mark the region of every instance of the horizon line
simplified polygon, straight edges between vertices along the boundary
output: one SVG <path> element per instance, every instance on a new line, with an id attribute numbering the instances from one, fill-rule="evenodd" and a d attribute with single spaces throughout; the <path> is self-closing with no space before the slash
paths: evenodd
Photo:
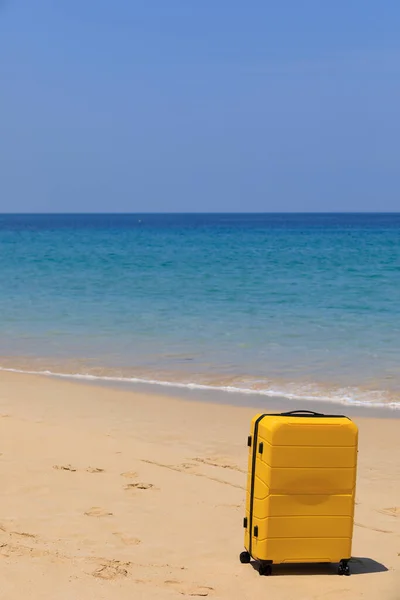
<path id="1" fill-rule="evenodd" d="M 87 216 L 94 215 L 120 215 L 124 216 L 129 215 L 295 215 L 341 215 L 345 214 L 350 215 L 391 215 L 400 214 L 399 210 L 395 211 L 152 211 L 148 212 L 138 211 L 102 211 L 98 212 L 92 211 L 57 211 L 53 212 L 41 211 L 34 211 L 4 212 L 0 211 L 0 216 L 44 216 L 83 215 Z"/>

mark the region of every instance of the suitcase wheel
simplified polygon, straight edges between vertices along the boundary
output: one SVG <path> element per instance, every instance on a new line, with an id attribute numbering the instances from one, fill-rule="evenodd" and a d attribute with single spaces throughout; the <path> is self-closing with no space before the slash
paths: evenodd
<path id="1" fill-rule="evenodd" d="M 272 566 L 269 564 L 260 563 L 259 568 L 259 575 L 262 576 L 270 576 L 272 573 Z"/>
<path id="2" fill-rule="evenodd" d="M 349 576 L 350 574 L 350 569 L 347 560 L 341 560 L 338 569 L 338 575 L 342 575 Z"/>
<path id="3" fill-rule="evenodd" d="M 241 553 L 239 559 L 240 557 L 240 561 L 242 564 L 246 564 L 250 563 L 250 558 L 251 560 L 250 554 L 246 551 L 245 551 Z"/>

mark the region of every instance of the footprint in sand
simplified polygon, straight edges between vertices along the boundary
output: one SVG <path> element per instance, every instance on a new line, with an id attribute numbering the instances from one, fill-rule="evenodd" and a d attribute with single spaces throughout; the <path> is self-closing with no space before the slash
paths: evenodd
<path id="1" fill-rule="evenodd" d="M 114 514 L 100 507 L 93 507 L 84 513 L 85 517 L 86 516 L 100 517 L 111 516 Z"/>
<path id="2" fill-rule="evenodd" d="M 154 485 L 150 483 L 146 483 L 140 482 L 138 483 L 131 483 L 126 485 L 124 489 L 126 490 L 130 490 L 135 489 L 145 490 L 149 489 L 154 488 Z"/>
<path id="3" fill-rule="evenodd" d="M 119 532 L 114 532 L 113 535 L 119 538 L 122 543 L 129 546 L 134 545 L 139 545 L 141 542 L 141 540 L 135 537 L 129 536 L 126 535 Z"/>
<path id="4" fill-rule="evenodd" d="M 198 466 L 192 463 L 183 463 L 180 465 L 181 469 L 182 469 L 186 471 L 193 471 Z"/>
<path id="5" fill-rule="evenodd" d="M 125 567 L 130 563 L 122 563 L 119 561 L 107 561 L 106 563 L 101 565 L 90 574 L 95 577 L 103 579 L 110 580 L 114 579 L 118 577 L 125 577 L 128 575 L 128 571 Z"/>
<path id="6" fill-rule="evenodd" d="M 54 465 L 53 468 L 57 470 L 62 470 L 74 472 L 76 471 L 76 468 L 72 467 L 69 463 L 68 465 Z"/>
<path id="7" fill-rule="evenodd" d="M 394 517 L 399 517 L 400 515 L 400 507 L 396 506 L 398 507 L 391 507 L 382 509 L 377 512 L 379 512 Z"/>
<path id="8" fill-rule="evenodd" d="M 134 471 L 129 471 L 121 473 L 121 476 L 127 478 L 135 478 L 137 477 L 137 473 Z"/>
<path id="9" fill-rule="evenodd" d="M 87 472 L 92 473 L 99 473 L 104 472 L 104 469 L 102 468 L 92 467 L 88 467 L 86 470 Z"/>
<path id="10" fill-rule="evenodd" d="M 176 580 L 167 580 L 163 583 L 169 586 L 174 587 L 176 591 L 182 595 L 186 596 L 195 597 L 206 597 L 210 595 L 214 590 L 212 587 L 181 582 Z"/>

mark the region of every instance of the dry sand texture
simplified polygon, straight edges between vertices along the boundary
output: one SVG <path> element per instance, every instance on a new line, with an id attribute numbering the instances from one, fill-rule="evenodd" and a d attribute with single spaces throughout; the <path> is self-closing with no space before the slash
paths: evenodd
<path id="1" fill-rule="evenodd" d="M 243 547 L 242 522 L 246 479 L 248 427 L 254 410 L 145 395 L 65 381 L 3 372 L 0 376 L 0 470 L 1 474 L 0 515 L 0 598 L 40 600 L 73 599 L 157 599 L 201 597 L 231 600 L 252 600 L 259 598 L 310 600 L 316 598 L 400 600 L 400 420 L 356 418 L 360 430 L 359 467 L 352 577 L 338 577 L 334 569 L 313 567 L 277 569 L 273 578 L 260 577 L 251 565 L 240 565 L 238 556 Z"/>

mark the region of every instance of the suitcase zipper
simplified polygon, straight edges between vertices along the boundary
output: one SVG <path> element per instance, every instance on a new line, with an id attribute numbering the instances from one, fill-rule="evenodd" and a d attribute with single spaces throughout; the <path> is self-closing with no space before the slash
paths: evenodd
<path id="1" fill-rule="evenodd" d="M 257 453 L 257 440 L 259 424 L 262 419 L 268 415 L 262 414 L 256 421 L 254 425 L 253 441 L 252 446 L 252 470 L 251 474 L 250 497 L 249 524 L 249 546 L 248 551 L 251 557 L 252 555 L 253 528 L 253 511 L 254 497 L 255 477 L 255 473 Z M 258 534 L 258 527 L 257 529 L 257 536 Z"/>

